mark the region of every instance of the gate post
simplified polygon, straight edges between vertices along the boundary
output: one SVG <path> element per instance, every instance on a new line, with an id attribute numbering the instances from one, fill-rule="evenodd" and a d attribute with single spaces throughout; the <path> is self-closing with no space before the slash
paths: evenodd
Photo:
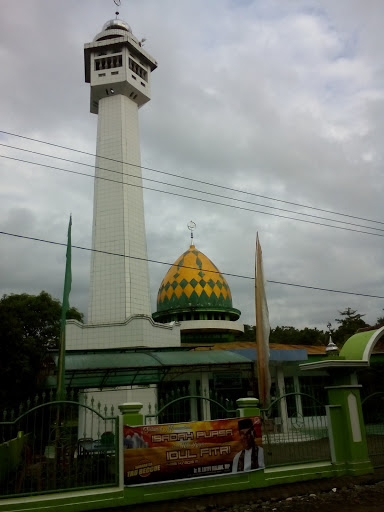
<path id="1" fill-rule="evenodd" d="M 331 455 L 333 464 L 346 468 L 348 474 L 358 475 L 373 472 L 372 464 L 369 458 L 365 428 L 362 411 L 360 393 L 361 385 L 342 384 L 337 386 L 332 386 L 324 388 L 328 391 L 329 401 L 329 406 L 326 405 L 330 439 Z"/>
<path id="2" fill-rule="evenodd" d="M 248 397 L 246 398 L 241 398 L 236 401 L 238 408 L 236 411 L 236 417 L 260 416 L 259 399 L 252 397 Z"/>
<path id="3" fill-rule="evenodd" d="M 119 479 L 120 487 L 124 487 L 124 463 L 125 465 L 124 456 L 124 436 L 123 429 L 124 425 L 133 426 L 139 426 L 143 425 L 144 418 L 140 411 L 143 407 L 143 404 L 138 402 L 132 402 L 119 405 L 118 407 L 122 415 L 122 418 L 120 418 L 120 438 L 119 449 L 121 456 L 120 458 L 119 473 L 120 478 Z"/>
<path id="4" fill-rule="evenodd" d="M 140 412 L 143 407 L 143 404 L 136 402 L 132 402 L 128 403 L 125 403 L 118 406 L 119 409 L 123 417 L 123 425 L 135 426 L 139 426 L 143 425 L 143 416 Z"/>

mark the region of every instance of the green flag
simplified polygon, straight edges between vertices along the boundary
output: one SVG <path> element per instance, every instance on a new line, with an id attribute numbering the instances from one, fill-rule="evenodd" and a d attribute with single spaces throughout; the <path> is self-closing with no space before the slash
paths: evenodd
<path id="1" fill-rule="evenodd" d="M 66 316 L 69 306 L 69 296 L 71 288 L 72 279 L 71 266 L 71 235 L 72 217 L 70 216 L 68 228 L 65 275 L 63 297 L 61 314 L 60 335 L 59 355 L 58 366 L 57 393 L 59 399 L 64 399 L 65 393 L 65 338 Z"/>

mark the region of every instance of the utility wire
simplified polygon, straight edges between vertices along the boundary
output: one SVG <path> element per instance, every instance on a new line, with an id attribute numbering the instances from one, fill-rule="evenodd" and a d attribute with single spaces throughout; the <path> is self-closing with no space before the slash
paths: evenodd
<path id="1" fill-rule="evenodd" d="M 181 194 L 174 192 L 147 187 L 142 185 L 125 183 L 108 178 L 97 176 L 96 178 L 111 182 L 153 191 L 184 198 L 191 199 L 217 205 L 260 214 L 267 215 L 300 222 L 347 231 L 348 231 L 375 236 L 384 237 L 384 234 L 370 232 L 329 224 L 312 221 L 263 211 L 253 209 L 219 202 L 203 198 L 199 198 Z M 0 155 L 1 158 L 17 161 L 34 165 L 41 167 L 49 168 L 69 173 L 88 177 L 94 179 L 95 176 L 80 172 L 61 168 L 45 164 L 42 164 L 4 155 Z M 383 231 L 383 229 L 366 226 L 361 226 L 367 229 Z M 341 222 L 335 220 L 330 222 Z"/>
<path id="2" fill-rule="evenodd" d="M 283 282 L 272 280 L 267 280 L 268 283 L 277 284 L 321 291 L 359 296 L 370 298 L 384 299 L 384 296 L 380 296 L 339 290 L 330 289 L 292 283 Z M 172 263 L 126 255 L 120 253 L 116 253 L 79 246 L 71 245 L 71 248 L 73 248 L 90 252 L 93 252 L 130 259 L 165 265 L 172 267 Z M 67 247 L 67 243 L 63 243 L 22 235 L 1 231 L 0 234 L 17 238 L 40 242 L 60 246 Z M 238 278 L 252 280 L 256 279 L 254 277 L 211 270 L 201 269 L 201 271 Z M 194 269 L 196 268 L 183 265 L 178 265 L 179 268 Z"/>
<path id="3" fill-rule="evenodd" d="M 75 152 L 89 156 L 101 158 L 105 160 L 128 165 L 135 167 L 139 167 L 142 169 L 163 174 L 182 179 L 231 191 L 252 196 L 283 203 L 310 209 L 327 213 L 346 217 L 373 223 L 384 224 L 383 221 L 374 220 L 343 213 L 302 204 L 279 199 L 233 188 L 188 177 L 183 176 L 149 167 L 145 167 L 140 165 L 122 161 L 115 159 L 98 155 L 80 150 L 40 140 L 1 130 L 0 133 L 47 145 Z"/>
<path id="4" fill-rule="evenodd" d="M 227 199 L 250 205 L 262 207 L 312 218 L 358 227 L 380 231 L 384 231 L 384 229 L 362 225 L 346 221 L 334 219 L 327 217 L 323 217 L 306 213 L 294 211 L 269 205 L 261 204 L 236 198 L 225 196 L 211 192 L 192 188 L 144 177 L 141 177 L 123 172 L 72 160 L 52 155 L 42 153 L 1 143 L 0 146 L 1 146 L 37 155 L 60 160 L 71 163 L 110 172 L 120 175 L 133 178 L 173 187 L 193 192 L 204 194 L 223 199 Z M 36 165 L 45 165 L 21 159 L 19 161 L 26 163 L 33 163 Z M 1 158 L 12 158 L 4 155 L 0 155 Z M 65 171 L 65 169 L 55 167 L 53 168 Z M 100 178 L 100 176 L 95 176 L 95 178 Z"/>

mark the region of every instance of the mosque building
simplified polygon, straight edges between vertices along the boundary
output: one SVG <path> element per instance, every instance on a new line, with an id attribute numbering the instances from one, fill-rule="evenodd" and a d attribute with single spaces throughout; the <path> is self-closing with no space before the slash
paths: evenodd
<path id="1" fill-rule="evenodd" d="M 92 252 L 88 324 L 68 319 L 66 327 L 66 386 L 80 390 L 80 397 L 84 392 L 103 393 L 102 402 L 117 405 L 131 401 L 144 403 L 143 413 L 153 422 L 205 420 L 221 417 L 217 407 L 220 395 L 226 401 L 257 394 L 257 380 L 255 374 L 256 343 L 237 343 L 235 337 L 245 330 L 239 321 L 240 311 L 233 307 L 231 291 L 224 276 L 211 260 L 194 245 L 193 238 L 190 246 L 175 262 L 167 272 L 159 288 L 156 312 L 151 315 L 140 154 L 139 111 L 151 98 L 151 74 L 157 67 L 157 62 L 144 48 L 127 23 L 118 18 L 107 22 L 91 43 L 84 45 L 85 79 L 90 85 L 90 111 L 98 117 L 92 240 Z M 274 386 L 282 394 L 288 385 L 298 387 L 298 363 L 308 360 L 308 352 L 302 349 L 288 350 L 271 350 L 270 362 Z M 172 411 L 161 416 L 155 414 L 176 390 L 188 397 Z M 50 378 L 46 385 L 56 387 L 56 378 Z M 284 415 L 289 417 L 286 403 Z M 215 404 L 210 400 L 215 395 Z"/>

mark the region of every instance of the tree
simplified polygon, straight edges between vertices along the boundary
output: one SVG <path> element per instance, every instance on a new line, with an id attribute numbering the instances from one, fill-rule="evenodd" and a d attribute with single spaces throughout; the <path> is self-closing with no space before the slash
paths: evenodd
<path id="1" fill-rule="evenodd" d="M 39 295 L 18 294 L 4 295 L 0 300 L 0 348 L 1 352 L 0 365 L 0 405 L 16 405 L 18 401 L 30 396 L 37 390 L 39 383 L 39 375 L 46 360 L 49 349 L 58 348 L 60 329 L 61 302 L 43 290 Z M 67 314 L 67 319 L 74 319 L 83 322 L 83 315 L 75 308 L 70 308 Z"/>
<path id="2" fill-rule="evenodd" d="M 324 332 L 319 330 L 316 328 L 310 328 L 306 327 L 303 329 L 298 329 L 291 326 L 278 326 L 270 331 L 270 343 L 278 344 L 301 345 L 326 345 L 326 336 Z"/>
<path id="3" fill-rule="evenodd" d="M 376 325 L 381 326 L 383 326 L 384 324 L 384 316 L 379 316 L 381 317 L 378 317 L 376 321 Z"/>
<path id="4" fill-rule="evenodd" d="M 301 345 L 326 345 L 328 340 L 326 333 L 315 328 L 310 328 L 298 329 L 291 326 L 278 326 L 272 329 L 271 329 L 269 342 L 272 344 Z M 244 325 L 244 334 L 236 335 L 236 341 L 250 341 L 255 342 L 256 338 L 255 330 L 255 326 Z"/>
<path id="5" fill-rule="evenodd" d="M 357 313 L 357 310 L 354 310 L 349 307 L 343 311 L 339 311 L 339 314 L 343 317 L 335 320 L 340 326 L 333 332 L 332 336 L 333 340 L 338 346 L 342 346 L 348 338 L 355 334 L 357 330 L 369 326 L 362 318 L 366 315 L 364 314 Z"/>

